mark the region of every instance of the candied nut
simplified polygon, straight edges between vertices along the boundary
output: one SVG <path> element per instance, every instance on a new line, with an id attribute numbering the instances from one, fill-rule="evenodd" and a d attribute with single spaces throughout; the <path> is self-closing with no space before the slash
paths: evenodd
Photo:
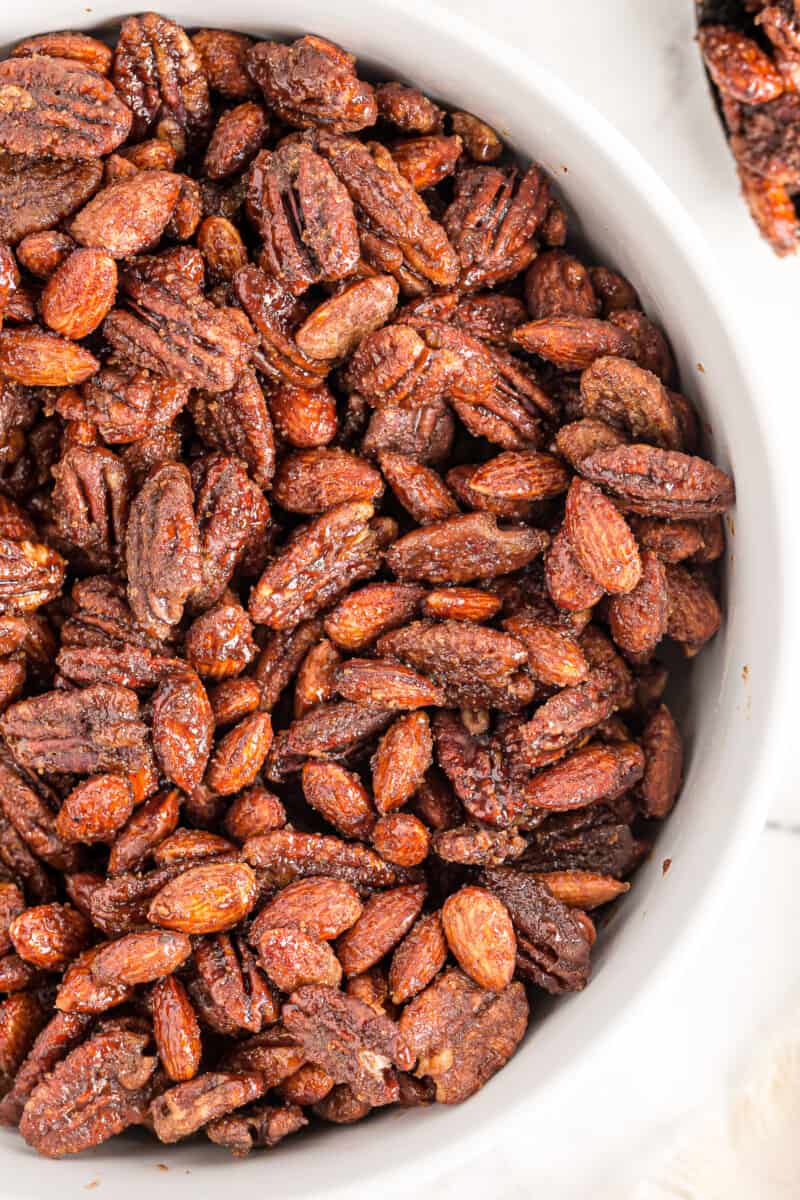
<path id="1" fill-rule="evenodd" d="M 18 541 L 0 536 L 0 612 L 24 613 L 31 612 L 55 597 L 60 592 L 67 566 L 60 554 L 43 544 L 24 540 Z"/>
<path id="2" fill-rule="evenodd" d="M 616 595 L 611 598 L 608 608 L 609 627 L 615 643 L 627 653 L 637 655 L 651 652 L 667 631 L 668 621 L 668 593 L 666 572 L 661 560 L 651 551 L 643 550 L 640 555 L 642 566 L 642 575 L 636 587 L 625 595 Z"/>
<path id="3" fill-rule="evenodd" d="M 151 130 L 175 146 L 181 156 L 188 147 L 207 136 L 211 121 L 211 111 L 207 80 L 201 58 L 184 30 L 166 17 L 150 12 L 142 15 L 128 17 L 122 23 L 115 51 L 112 78 L 119 94 L 134 114 L 131 132 L 134 141 L 141 141 Z"/>
<path id="4" fill-rule="evenodd" d="M 461 111 L 451 112 L 451 122 L 454 133 L 462 139 L 466 152 L 473 161 L 479 163 L 492 162 L 503 154 L 503 145 L 496 132 L 485 122 L 471 113 Z"/>
<path id="5" fill-rule="evenodd" d="M 423 613 L 427 616 L 447 620 L 463 620 L 479 622 L 490 619 L 497 614 L 502 606 L 502 599 L 490 592 L 486 592 L 476 588 L 455 587 L 430 591 L 424 598 L 422 604 Z"/>
<path id="6" fill-rule="evenodd" d="M 400 1033 L 406 1038 L 416 1063 L 415 1075 L 419 1078 L 430 1078 L 434 1083 L 436 1100 L 441 1103 L 458 1103 L 472 1095 L 505 1065 L 522 1039 L 528 1022 L 528 1005 L 523 986 L 515 981 L 499 994 L 485 991 L 456 968 L 443 973 L 405 1008 L 399 1022 Z"/>
<path id="7" fill-rule="evenodd" d="M 156 1135 L 163 1142 L 174 1142 L 188 1136 L 211 1121 L 259 1097 L 266 1090 L 261 1075 L 255 1072 L 237 1074 L 229 1072 L 218 1071 L 202 1074 L 187 1082 L 181 1083 L 156 1097 L 150 1107 L 150 1115 Z"/>
<path id="8" fill-rule="evenodd" d="M 393 81 L 381 84 L 376 89 L 376 99 L 379 116 L 405 132 L 426 134 L 437 133 L 443 125 L 444 113 L 432 101 L 417 89 Z"/>
<path id="9" fill-rule="evenodd" d="M 55 332 L 74 340 L 86 337 L 100 324 L 112 307 L 116 292 L 117 274 L 116 265 L 110 256 L 99 250 L 74 250 L 52 273 L 42 294 L 40 304 L 44 323 Z"/>
<path id="10" fill-rule="evenodd" d="M 457 136 L 447 137 L 440 134 L 436 134 L 395 142 L 390 148 L 392 156 L 400 172 L 416 191 L 422 192 L 437 185 L 455 171 L 462 151 L 462 139 Z"/>
<path id="11" fill-rule="evenodd" d="M 529 353 L 535 354 L 562 370 L 583 370 L 603 355 L 614 355 L 624 358 L 634 357 L 636 347 L 632 336 L 624 330 L 609 322 L 590 317 L 566 315 L 542 318 L 519 327 L 511 334 L 514 344 Z"/>
<path id="12" fill-rule="evenodd" d="M 785 90 L 780 72 L 769 57 L 754 40 L 730 26 L 711 24 L 705 24 L 699 29 L 698 40 L 708 70 L 714 82 L 719 89 L 734 100 L 744 104 L 760 104 L 777 98 Z"/>
<path id="13" fill-rule="evenodd" d="M 274 1021 L 280 1012 L 277 1001 L 253 955 L 241 936 L 217 934 L 202 939 L 195 945 L 194 960 L 199 979 L 207 990 L 212 1002 L 225 1012 L 226 1016 L 234 1025 L 258 1034 L 264 1024 Z"/>
<path id="14" fill-rule="evenodd" d="M 484 871 L 480 877 L 482 884 L 502 900 L 511 917 L 517 940 L 517 974 L 552 993 L 580 990 L 587 985 L 590 970 L 589 956 L 592 941 L 579 913 L 573 912 L 531 873 L 508 867 L 495 867 Z"/>
<path id="15" fill-rule="evenodd" d="M 104 367 L 89 379 L 78 393 L 63 393 L 57 398 L 55 408 L 67 420 L 88 420 L 96 424 L 99 432 L 105 441 L 112 444 L 134 442 L 162 422 L 167 425 L 182 409 L 188 397 L 188 388 L 174 381 L 160 378 L 145 370 L 136 370 L 131 367 Z"/>
<path id="16" fill-rule="evenodd" d="M 273 482 L 273 497 L 286 511 L 315 514 L 349 501 L 371 501 L 379 498 L 384 490 L 380 474 L 364 459 L 338 448 L 317 448 L 288 454 L 281 462 Z"/>
<path id="17" fill-rule="evenodd" d="M 17 761 L 29 769 L 60 773 L 94 774 L 110 770 L 137 770 L 143 763 L 146 730 L 139 718 L 139 703 L 134 693 L 116 685 L 97 684 L 78 691 L 69 692 L 53 691 L 13 704 L 0 719 L 0 727 Z"/>
<path id="18" fill-rule="evenodd" d="M 375 583 L 350 593 L 342 599 L 326 617 L 324 623 L 325 632 L 339 646 L 351 652 L 364 650 L 382 634 L 404 624 L 416 614 L 417 607 L 425 591 L 417 585 L 400 583 L 390 584 Z"/>
<path id="19" fill-rule="evenodd" d="M 184 985 L 173 975 L 169 975 L 154 984 L 151 994 L 151 1001 L 154 1039 L 160 1060 L 168 1077 L 174 1082 L 184 1082 L 194 1077 L 199 1070 L 202 1049 L 200 1026 Z"/>
<path id="20" fill-rule="evenodd" d="M 525 275 L 525 299 L 530 316 L 534 321 L 557 316 L 596 317 L 598 312 L 598 304 L 590 274 L 580 261 L 564 251 L 557 249 L 538 254 L 530 266 Z"/>
<path id="21" fill-rule="evenodd" d="M 648 817 L 662 818 L 667 815 L 675 803 L 681 784 L 683 765 L 683 740 L 672 715 L 666 705 L 660 704 L 646 724 L 642 734 L 642 746 L 645 756 L 645 764 L 641 787 L 643 810 Z"/>
<path id="22" fill-rule="evenodd" d="M 665 568 L 668 607 L 666 632 L 668 636 L 683 644 L 687 654 L 694 653 L 719 630 L 721 622 L 721 613 L 717 602 L 709 585 L 699 572 L 693 572 L 681 565 L 667 564 Z"/>
<path id="23" fill-rule="evenodd" d="M 611 502 L 600 490 L 584 480 L 574 479 L 567 495 L 565 514 L 565 529 L 572 549 L 582 569 L 604 590 L 614 594 L 631 592 L 638 585 L 642 571 L 641 561 L 635 539 L 626 521 Z"/>
<path id="24" fill-rule="evenodd" d="M 82 1040 L 92 1018 L 87 1015 L 56 1012 L 37 1036 L 15 1076 L 13 1086 L 0 1103 L 0 1123 L 18 1125 L 28 1097 L 45 1076 Z"/>
<path id="25" fill-rule="evenodd" d="M 218 308 L 209 302 L 193 281 L 173 270 L 162 270 L 151 262 L 135 267 L 127 265 L 120 275 L 120 287 L 130 307 L 113 309 L 103 324 L 104 334 L 116 352 L 136 365 L 185 384 L 214 393 L 226 392 L 233 388 L 246 365 L 253 333 L 250 327 L 232 315 L 235 310 Z"/>
<path id="26" fill-rule="evenodd" d="M 61 159 L 95 159 L 111 152 L 125 140 L 131 128 L 131 112 L 116 93 L 110 82 L 75 60 L 37 54 L 29 58 L 10 58 L 0 63 L 0 143 L 4 150 L 37 158 L 50 157 Z"/>
<path id="27" fill-rule="evenodd" d="M 75 445 L 66 450 L 59 462 L 50 469 L 54 479 L 53 499 L 56 505 L 56 526 L 63 543 L 62 547 L 70 556 L 99 568 L 115 568 L 121 561 L 129 511 L 130 491 L 129 473 L 124 463 L 110 451 L 100 447 Z"/>
<path id="28" fill-rule="evenodd" d="M 44 331 L 34 326 L 29 328 L 0 330 L 0 370 L 6 378 L 30 386 L 53 387 L 63 387 L 81 383 L 98 370 L 99 362 L 87 349 L 55 333 Z"/>
<path id="29" fill-rule="evenodd" d="M 392 1066 L 407 1069 L 412 1061 L 405 1041 L 395 1023 L 359 1000 L 326 987 L 302 987 L 291 996 L 283 1011 L 283 1020 L 288 1031 L 300 1040 L 310 1059 L 327 1071 L 335 1082 L 349 1084 L 357 1098 L 375 1106 L 391 1103 L 397 1098 L 397 1085 Z"/>
<path id="30" fill-rule="evenodd" d="M 429 719 L 426 714 L 412 712 L 398 719 L 382 737 L 372 761 L 372 782 L 376 808 L 383 815 L 402 806 L 410 797 L 421 783 L 425 773 L 431 764 L 433 748 Z"/>
<path id="31" fill-rule="evenodd" d="M 601 420 L 612 426 L 621 426 L 635 439 L 673 450 L 682 449 L 682 436 L 679 422 L 668 392 L 657 376 L 625 358 L 604 356 L 597 359 L 582 372 L 580 385 L 582 408 L 586 417 Z M 598 444 L 593 449 L 602 449 L 602 445 Z"/>
<path id="32" fill-rule="evenodd" d="M 177 789 L 167 789 L 157 793 L 137 808 L 113 844 L 109 857 L 108 874 L 114 875 L 131 870 L 141 865 L 161 842 L 174 831 L 179 821 L 181 797 Z"/>
<path id="33" fill-rule="evenodd" d="M 256 89 L 246 70 L 246 54 L 254 43 L 252 39 L 243 34 L 217 29 L 201 29 L 192 38 L 193 46 L 200 56 L 210 88 L 228 99 L 242 99 L 255 94 Z"/>
<path id="34" fill-rule="evenodd" d="M 352 275 L 359 261 L 358 231 L 353 206 L 346 189 L 325 160 L 304 143 L 283 142 L 276 150 L 259 154 L 251 167 L 248 195 L 264 240 L 259 264 L 276 276 L 293 295 L 301 294 L 311 283 L 338 281 Z"/>
<path id="35" fill-rule="evenodd" d="M 372 896 L 367 902 L 361 915 L 351 928 L 338 939 L 337 946 L 337 955 L 346 975 L 350 977 L 359 974 L 373 966 L 398 943 L 411 927 L 419 914 L 426 895 L 425 884 L 412 884 L 395 888 Z"/>
<path id="36" fill-rule="evenodd" d="M 385 659 L 355 659 L 347 659 L 336 671 L 336 686 L 339 694 L 352 701 L 365 706 L 384 709 L 415 708 L 444 704 L 444 694 L 437 686 L 410 668 Z"/>
<path id="37" fill-rule="evenodd" d="M 476 707 L 492 705 L 504 711 L 514 711 L 533 699 L 535 686 L 527 672 L 527 656 L 523 643 L 509 635 L 469 621 L 417 621 L 383 636 L 377 646 L 378 653 L 404 661 L 440 685 L 449 704 Z"/>
<path id="38" fill-rule="evenodd" d="M 27 909 L 16 917 L 9 926 L 8 932 L 16 952 L 27 962 L 46 970 L 55 970 L 63 967 L 81 951 L 86 948 L 90 933 L 90 924 L 81 912 L 69 905 L 47 904 Z"/>
<path id="39" fill-rule="evenodd" d="M 216 125 L 205 153 L 203 168 L 205 175 L 212 179 L 219 179 L 234 174 L 248 166 L 260 148 L 268 133 L 268 118 L 263 108 L 254 102 L 247 101 L 223 113 Z"/>
<path id="40" fill-rule="evenodd" d="M 181 618 L 184 603 L 201 581 L 199 534 L 194 512 L 190 475 L 186 467 L 175 463 L 166 463 L 151 474 L 131 504 L 126 548 L 128 579 L 128 599 L 135 616 L 146 631 L 157 637 L 166 637 Z"/>
<path id="41" fill-rule="evenodd" d="M 531 561 L 544 550 L 549 540 L 543 531 L 523 527 L 500 528 L 493 517 L 484 513 L 474 513 L 433 523 L 401 537 L 389 550 L 387 563 L 391 570 L 403 580 L 421 579 L 433 583 L 465 583 L 481 578 L 493 577 L 519 569 Z"/>
<path id="42" fill-rule="evenodd" d="M 161 237 L 176 205 L 181 187 L 181 176 L 165 171 L 140 171 L 129 178 L 123 178 L 102 189 L 85 205 L 71 223 L 70 234 L 83 246 L 98 248 L 114 259 L 121 258 L 146 250 Z"/>
<path id="43" fill-rule="evenodd" d="M 238 842 L 243 843 L 249 839 L 282 827 L 286 822 L 286 813 L 280 799 L 264 788 L 256 786 L 241 793 L 232 802 L 224 818 L 224 827 L 229 836 Z"/>
<path id="44" fill-rule="evenodd" d="M 247 263 L 247 251 L 237 227 L 226 218 L 221 216 L 209 216 L 204 219 L 197 230 L 196 241 L 204 259 L 211 278 L 227 282 L 232 281 L 238 270 Z"/>
<path id="45" fill-rule="evenodd" d="M 573 612 L 579 612 L 591 608 L 602 597 L 603 588 L 581 567 L 568 536 L 566 526 L 562 525 L 546 550 L 544 559 L 545 575 L 548 592 L 553 602 L 558 608 Z"/>
<path id="46" fill-rule="evenodd" d="M 313 1063 L 306 1063 L 278 1085 L 277 1091 L 284 1100 L 305 1106 L 319 1103 L 334 1088 L 334 1081 L 329 1073 Z M 304 1058 L 305 1052 L 300 1051 Z"/>
<path id="47" fill-rule="evenodd" d="M 358 501 L 341 504 L 329 510 L 303 530 L 261 576 L 251 593 L 248 610 L 255 621 L 279 630 L 294 628 L 302 620 L 314 614 L 355 582 L 374 573 L 383 557 L 379 536 L 369 522 L 374 510 L 370 502 Z"/>
<path id="48" fill-rule="evenodd" d="M 498 865 L 510 859 L 517 859 L 527 849 L 525 839 L 515 830 L 490 829 L 474 825 L 463 825 L 440 830 L 434 834 L 432 841 L 433 850 L 443 861 L 472 866 L 487 866 Z"/>
<path id="49" fill-rule="evenodd" d="M 208 785 L 219 795 L 233 795 L 254 782 L 264 762 L 272 741 L 272 726 L 269 714 L 261 712 L 252 714 L 235 725 L 218 743 L 213 753 L 206 777 Z"/>
<path id="50" fill-rule="evenodd" d="M 538 681 L 549 686 L 562 688 L 580 683 L 588 676 L 589 668 L 584 654 L 575 638 L 567 631 L 540 620 L 536 611 L 523 609 L 502 621 L 503 628 L 522 642 L 526 649 L 530 674 Z"/>
<path id="51" fill-rule="evenodd" d="M 189 939 L 185 934 L 159 930 L 129 934 L 115 941 L 102 945 L 91 961 L 90 970 L 92 977 L 101 983 L 136 985 L 150 982 L 170 974 L 188 958 L 192 949 Z"/>
<path id="52" fill-rule="evenodd" d="M 348 1084 L 340 1084 L 331 1089 L 328 1095 L 314 1105 L 313 1110 L 314 1114 L 322 1119 L 338 1124 L 350 1124 L 363 1118 L 373 1109 L 371 1104 L 357 1098 Z"/>
<path id="53" fill-rule="evenodd" d="M 129 780 L 116 775 L 106 774 L 96 776 L 83 782 L 71 791 L 64 801 L 55 821 L 55 829 L 62 841 L 88 843 L 111 842 L 133 811 L 133 793 Z"/>
<path id="54" fill-rule="evenodd" d="M 331 700 L 336 694 L 335 672 L 342 658 L 339 652 L 328 639 L 323 639 L 307 653 L 299 670 L 295 686 L 294 707 L 294 715 L 299 718 L 318 704 Z"/>
<path id="55" fill-rule="evenodd" d="M 302 387 L 283 382 L 276 387 L 269 395 L 269 411 L 279 433 L 291 445 L 300 449 L 327 445 L 335 437 L 337 430 L 336 403 L 332 394 L 326 386 Z"/>
<path id="56" fill-rule="evenodd" d="M 444 214 L 443 225 L 457 251 L 461 269 L 459 284 L 462 289 L 469 291 L 503 282 L 525 269 L 536 254 L 535 234 L 546 214 L 550 201 L 550 190 L 541 168 L 533 163 L 519 181 L 516 167 L 506 170 L 491 166 L 469 167 L 456 173 L 453 200 Z"/>
<path id="57" fill-rule="evenodd" d="M 556 899 L 561 901 L 569 907 L 586 911 L 610 902 L 629 890 L 630 884 L 621 882 L 609 876 L 605 876 L 587 871 L 573 870 L 569 871 L 535 872 L 534 877 L 544 884 Z"/>
<path id="58" fill-rule="evenodd" d="M 386 451 L 379 455 L 379 463 L 383 474 L 399 501 L 417 522 L 421 524 L 443 520 L 459 513 L 458 505 L 439 475 L 432 469 L 408 456 Z"/>
<path id="59" fill-rule="evenodd" d="M 353 886 L 344 881 L 323 876 L 296 880 L 283 888 L 264 906 L 251 924 L 249 938 L 257 947 L 264 931 L 276 928 L 297 928 L 320 940 L 333 940 L 352 926 L 360 917 L 363 907 Z"/>
<path id="60" fill-rule="evenodd" d="M 238 924 L 254 905 L 257 893 L 257 883 L 253 871 L 244 863 L 231 862 L 222 864 L 201 865 L 189 869 L 168 882 L 156 893 L 147 910 L 149 921 L 170 929 L 193 934 L 218 932 Z"/>
<path id="61" fill-rule="evenodd" d="M 372 86 L 356 78 L 354 57 L 330 41 L 316 36 L 304 36 L 288 46 L 275 42 L 259 42 L 248 52 L 246 61 L 247 71 L 263 91 L 267 103 L 287 123 L 303 129 L 319 125 L 340 132 L 356 131 L 375 123 L 377 116 L 377 104 Z"/>
<path id="62" fill-rule="evenodd" d="M 388 320 L 397 304 L 398 285 L 390 275 L 375 275 L 348 285 L 313 311 L 296 332 L 296 342 L 301 351 L 313 358 L 325 360 L 335 360 L 345 358 L 353 352 L 364 337 L 380 327 Z"/>
<path id="63" fill-rule="evenodd" d="M 194 392 L 190 400 L 190 410 L 205 442 L 209 445 L 241 458 L 246 462 L 253 481 L 261 488 L 268 487 L 274 473 L 275 455 L 272 425 L 265 398 L 255 373 L 244 369 L 232 390 L 215 393 Z"/>
<path id="64" fill-rule="evenodd" d="M 349 701 L 340 701 L 316 706 L 302 717 L 294 721 L 288 729 L 281 732 L 275 740 L 267 765 L 267 774 L 277 782 L 287 773 L 301 768 L 306 758 L 327 759 L 345 758 L 358 752 L 367 740 L 383 730 L 392 718 L 392 711 L 365 708 Z"/>
<path id="65" fill-rule="evenodd" d="M 535 452 L 511 452 L 500 455 L 480 466 L 469 479 L 469 487 L 479 493 L 510 500 L 541 500 L 556 497 L 568 489 L 570 480 L 569 473 L 559 459 L 550 454 Z"/>
<path id="66" fill-rule="evenodd" d="M 543 808 L 561 811 L 594 803 L 600 799 L 616 797 L 626 791 L 642 778 L 645 763 L 644 754 L 637 744 L 629 742 L 616 745 L 591 744 L 575 751 L 559 762 L 542 770 L 532 777 L 524 788 L 525 802 L 534 808 Z"/>
<path id="67" fill-rule="evenodd" d="M 379 854 L 388 861 L 402 867 L 413 867 L 423 862 L 428 854 L 430 842 L 430 834 L 427 828 L 417 817 L 407 813 L 391 813 L 380 818 L 376 823 L 371 834 L 371 840 Z"/>
<path id="68" fill-rule="evenodd" d="M 328 944 L 295 927 L 266 928 L 258 934 L 257 945 L 260 962 L 266 974 L 279 990 L 288 993 L 307 985 L 317 985 L 336 988 L 341 984 L 342 968 L 333 951 Z"/>
<path id="69" fill-rule="evenodd" d="M 0 236 L 14 245 L 31 234 L 48 232 L 82 205 L 99 187 L 102 177 L 102 166 L 97 160 L 87 159 L 76 161 L 47 158 L 39 160 L 31 158 L 26 154 L 14 155 L 3 152 L 0 156 Z"/>
<path id="70" fill-rule="evenodd" d="M 144 1054 L 151 1037 L 136 1029 L 112 1028 L 97 1033 L 69 1053 L 34 1089 L 25 1106 L 20 1123 L 20 1132 L 29 1144 L 50 1157 L 79 1152 L 104 1141 L 131 1126 L 145 1122 L 153 1090 L 152 1077 L 156 1067 L 157 1058 Z"/>
<path id="71" fill-rule="evenodd" d="M 442 907 L 442 925 L 449 948 L 464 971 L 482 987 L 490 991 L 501 992 L 511 981 L 516 963 L 516 940 L 510 916 L 504 905 L 496 896 L 482 888 L 467 886 L 449 896 Z"/>
<path id="72" fill-rule="evenodd" d="M 234 1157 L 244 1157 L 255 1147 L 272 1147 L 307 1124 L 308 1120 L 297 1105 L 288 1104 L 279 1106 L 271 1105 L 256 1105 L 241 1112 L 218 1118 L 207 1125 L 205 1131 L 211 1141 L 230 1150 Z"/>
<path id="73" fill-rule="evenodd" d="M 242 607 L 238 604 L 222 602 L 196 619 L 188 629 L 184 641 L 184 648 L 187 659 L 200 675 L 211 680 L 221 680 L 239 675 L 254 658 L 257 648 L 252 638 L 252 623 Z"/>
<path id="74" fill-rule="evenodd" d="M 447 947 L 440 911 L 421 916 L 393 953 L 389 974 L 389 985 L 391 998 L 394 1004 L 403 1004 L 424 989 L 435 977 L 446 961 Z"/>
<path id="75" fill-rule="evenodd" d="M 440 288 L 453 286 L 458 276 L 458 258 L 444 228 L 432 218 L 426 205 L 400 173 L 388 150 L 374 141 L 367 146 L 352 138 L 341 137 L 319 131 L 315 139 L 317 151 L 325 157 L 359 209 L 373 239 L 372 248 L 399 252 L 399 256 L 382 254 L 387 267 L 395 275 L 402 290 L 414 294 L 427 292 L 431 285 Z M 366 234 L 362 239 L 362 254 L 370 246 Z M 379 258 L 376 264 L 380 270 L 382 264 Z"/>
<path id="76" fill-rule="evenodd" d="M 308 803 L 339 831 L 346 836 L 360 838 L 369 836 L 376 821 L 376 814 L 366 790 L 356 776 L 337 763 L 329 762 L 307 762 L 302 768 L 302 781 L 303 793 Z"/>
<path id="77" fill-rule="evenodd" d="M 260 707 L 261 699 L 261 690 L 256 681 L 248 677 L 239 677 L 225 680 L 208 690 L 208 696 L 216 728 L 236 722 Z"/>

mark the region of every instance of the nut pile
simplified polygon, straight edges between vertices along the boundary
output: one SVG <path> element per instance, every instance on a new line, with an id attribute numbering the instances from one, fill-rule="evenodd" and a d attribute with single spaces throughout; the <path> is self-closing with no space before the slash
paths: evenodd
<path id="1" fill-rule="evenodd" d="M 710 78 L 716 87 L 723 119 L 727 128 L 744 195 L 759 231 L 779 257 L 797 252 L 800 245 L 800 219 L 797 207 L 800 187 L 800 0 L 779 0 L 774 4 L 764 0 L 698 0 L 701 22 L 699 42 Z"/>
<path id="2" fill-rule="evenodd" d="M 682 737 L 662 697 L 668 673 L 655 654 L 665 637 L 694 656 L 720 627 L 714 568 L 724 549 L 721 515 L 735 500 L 732 479 L 698 454 L 696 415 L 679 391 L 669 346 L 626 280 L 606 266 L 586 267 L 566 248 L 566 217 L 541 167 L 516 165 L 492 129 L 471 113 L 447 112 L 407 85 L 361 81 L 352 55 L 316 36 L 285 45 L 212 29 L 192 36 L 160 15 L 127 18 L 114 48 L 76 32 L 31 37 L 0 64 L 0 809 L 0 1117 L 46 1156 L 75 1153 L 142 1123 L 167 1143 L 201 1132 L 238 1155 L 274 1144 L 313 1121 L 354 1122 L 380 1106 L 464 1101 L 505 1064 L 525 1034 L 531 1000 L 586 986 L 598 913 L 624 891 L 681 787 Z"/>

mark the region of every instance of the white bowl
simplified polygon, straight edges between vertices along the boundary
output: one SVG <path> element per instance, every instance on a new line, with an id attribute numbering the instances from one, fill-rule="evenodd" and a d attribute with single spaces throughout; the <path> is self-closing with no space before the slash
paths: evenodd
<path id="1" fill-rule="evenodd" d="M 92 1179 L 117 1200 L 132 1200 L 146 1190 L 150 1200 L 177 1200 L 236 1187 L 237 1195 L 327 1196 L 388 1182 L 413 1162 L 413 1187 L 499 1136 L 512 1108 L 523 1105 L 533 1118 L 558 1088 L 579 1087 L 598 1096 L 598 1120 L 602 1120 L 603 1080 L 592 1069 L 593 1050 L 618 1029 L 632 1003 L 644 1003 L 666 971 L 674 969 L 696 939 L 702 920 L 718 913 L 735 869 L 763 823 L 774 753 L 784 640 L 781 566 L 782 548 L 790 546 L 775 499 L 770 462 L 728 299 L 731 289 L 719 281 L 698 233 L 669 191 L 635 151 L 588 106 L 542 67 L 424 0 L 268 0 L 231 0 L 223 6 L 208 0 L 172 0 L 164 11 L 188 27 L 224 26 L 258 35 L 286 37 L 313 30 L 355 51 L 364 67 L 384 78 L 408 79 L 433 96 L 488 118 L 516 150 L 545 164 L 580 221 L 596 261 L 618 268 L 636 285 L 646 310 L 667 329 L 680 366 L 683 386 L 706 421 L 713 458 L 735 474 L 740 506 L 729 522 L 725 626 L 692 669 L 683 723 L 688 735 L 688 761 L 683 794 L 656 847 L 597 948 L 593 981 L 587 991 L 554 1004 L 506 1068 L 464 1106 L 387 1112 L 365 1123 L 291 1139 L 276 1150 L 233 1165 L 226 1154 L 203 1142 L 168 1148 L 134 1134 L 76 1159 L 53 1164 L 34 1155 L 12 1131 L 0 1132 L 0 1157 L 7 1200 L 81 1196 Z M 7 4 L 0 18 L 0 45 L 47 30 L 97 28 L 126 14 L 125 0 L 95 0 L 90 9 L 60 0 L 39 0 L 34 6 Z M 673 860 L 668 875 L 661 870 L 665 858 Z"/>

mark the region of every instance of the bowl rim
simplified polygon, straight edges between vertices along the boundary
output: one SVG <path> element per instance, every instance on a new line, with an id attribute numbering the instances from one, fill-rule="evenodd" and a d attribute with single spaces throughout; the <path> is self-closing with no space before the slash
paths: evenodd
<path id="1" fill-rule="evenodd" d="M 754 369 L 736 348 L 747 345 L 747 333 L 730 300 L 736 289 L 724 286 L 726 273 L 712 257 L 694 220 L 647 159 L 592 104 L 538 60 L 434 0 L 376 0 L 373 18 L 381 8 L 429 27 L 433 34 L 493 60 L 506 72 L 511 88 L 532 80 L 536 90 L 546 90 L 555 108 L 580 121 L 588 139 L 600 146 L 665 231 L 668 240 L 680 244 L 687 267 L 702 294 L 709 297 L 729 347 L 736 372 L 742 380 L 750 416 L 760 439 L 763 459 L 770 469 L 763 483 L 773 521 L 772 538 L 776 551 L 790 545 L 787 507 L 779 504 L 776 487 L 777 467 L 767 434 L 766 408 L 758 404 L 759 389 Z M 731 811 L 727 839 L 718 858 L 711 864 L 693 913 L 663 947 L 656 970 L 635 979 L 625 995 L 625 1007 L 603 1027 L 597 1029 L 591 1046 L 577 1061 L 569 1057 L 547 1078 L 548 1094 L 554 1097 L 576 1083 L 606 1050 L 622 1019 L 646 1004 L 665 979 L 684 969 L 721 911 L 763 823 L 772 784 L 779 778 L 781 722 L 781 699 L 788 696 L 790 654 L 774 654 L 764 699 L 759 711 L 759 739 L 753 739 L 746 801 Z M 527 1104 L 541 1101 L 536 1088 L 532 1095 L 524 1091 L 509 1097 L 458 1142 L 462 1163 L 498 1142 L 503 1128 Z M 777 555 L 776 569 L 781 586 L 774 596 L 769 639 L 776 646 L 788 641 L 787 575 L 782 554 Z M 444 1170 L 453 1145 L 433 1142 L 414 1164 L 414 1185 L 428 1182 Z M 387 1185 L 398 1169 L 396 1161 L 370 1162 L 357 1182 Z M 328 1197 L 352 1195 L 352 1183 L 331 1181 L 324 1194 Z M 80 29 L 92 23 L 84 9 L 73 26 Z M 108 21 L 98 6 L 96 20 Z M 269 29 L 270 13 L 264 12 L 263 23 Z M 112 20 L 121 20 L 132 7 Z"/>

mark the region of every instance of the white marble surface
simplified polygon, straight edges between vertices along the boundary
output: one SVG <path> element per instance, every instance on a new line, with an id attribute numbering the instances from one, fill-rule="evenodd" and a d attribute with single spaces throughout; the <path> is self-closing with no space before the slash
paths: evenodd
<path id="1" fill-rule="evenodd" d="M 648 1010 L 633 1015 L 598 1068 L 605 1085 L 602 1120 L 593 1099 L 575 1097 L 534 1118 L 522 1108 L 498 1146 L 437 1181 L 437 1200 L 510 1200 L 546 1196 L 548 1200 L 626 1200 L 676 1135 L 699 1125 L 720 1090 L 735 1074 L 755 1035 L 784 1010 L 800 1007 L 800 961 L 794 949 L 800 916 L 800 814 L 796 800 L 800 775 L 791 746 L 787 745 L 783 787 L 771 800 L 771 817 L 736 892 L 736 901 L 685 977 L 672 979 Z M 711 105 L 693 39 L 692 0 L 578 0 L 554 5 L 551 0 L 443 0 L 447 8 L 489 29 L 549 66 L 599 109 L 651 162 L 697 221 L 726 271 L 744 322 L 747 351 L 761 366 L 760 402 L 770 414 L 773 463 L 788 512 L 799 513 L 797 472 L 792 461 L 800 423 L 797 415 L 796 352 L 800 262 L 778 262 L 758 239 L 740 200 L 734 172 Z M 716 1188 L 658 1192 L 664 1199 L 715 1200 Z M 751 1200 L 771 1200 L 776 1193 L 766 1183 L 755 1191 Z M 796 583 L 793 564 L 788 564 L 787 587 Z"/>

